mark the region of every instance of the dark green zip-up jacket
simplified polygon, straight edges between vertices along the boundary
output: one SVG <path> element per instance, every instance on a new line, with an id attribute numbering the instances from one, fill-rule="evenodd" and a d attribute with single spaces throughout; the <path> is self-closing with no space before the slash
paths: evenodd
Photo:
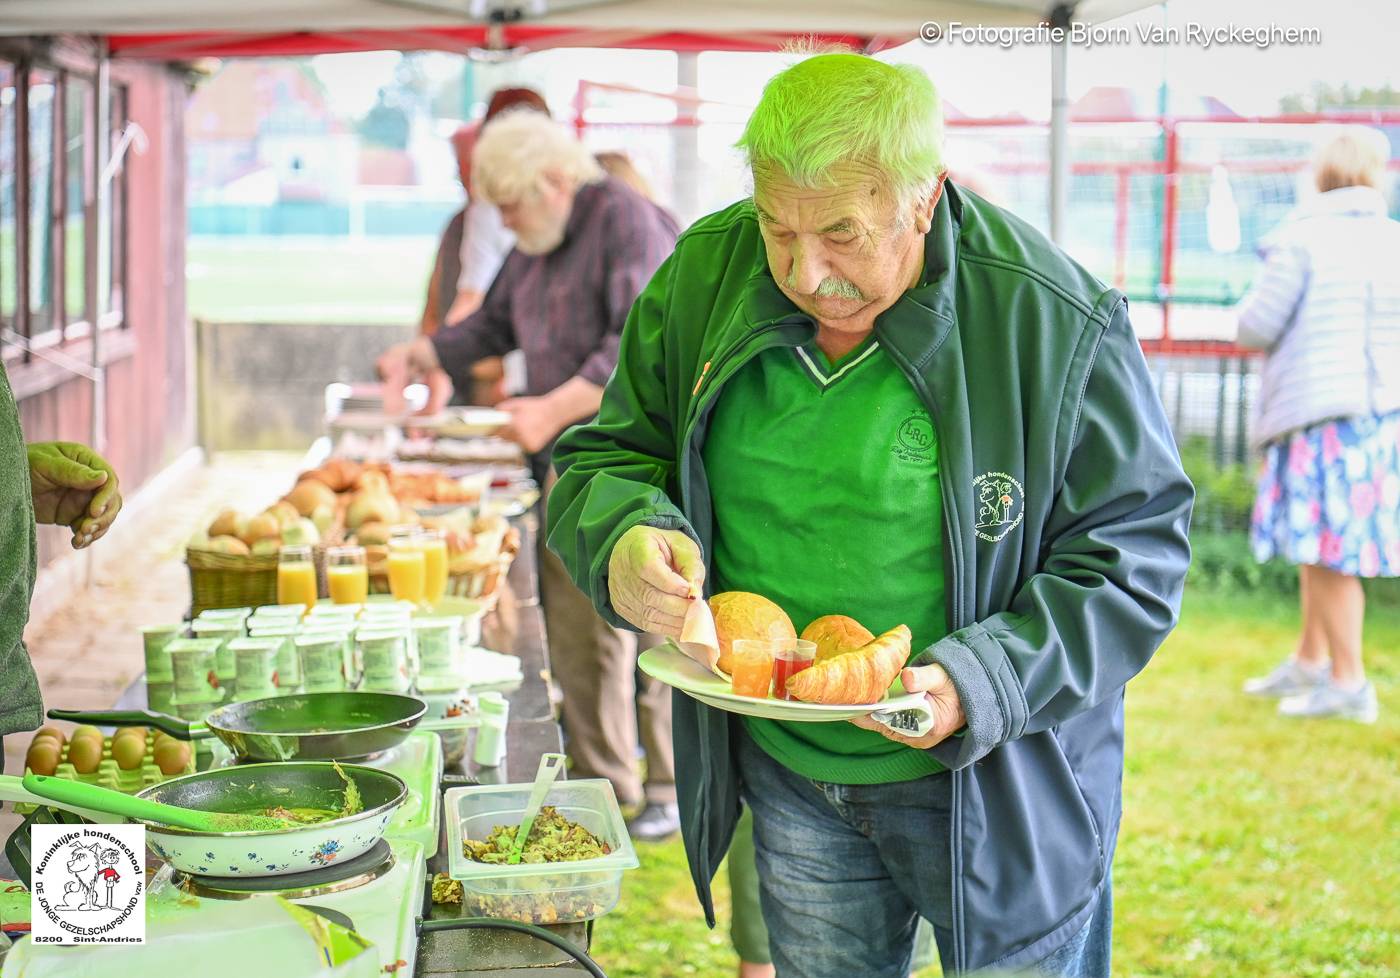
<path id="1" fill-rule="evenodd" d="M 1123 766 L 1123 687 L 1142 668 L 1175 624 L 1189 557 L 1187 530 L 1193 496 L 1120 293 L 1106 288 L 1028 225 L 948 181 L 926 241 L 924 284 L 910 290 L 875 322 L 878 338 L 929 408 L 940 445 L 948 634 L 915 660 L 943 664 L 957 688 L 968 720 L 964 733 L 931 749 L 952 770 L 954 811 L 950 837 L 927 840 L 951 848 L 954 971 L 1017 967 L 1045 956 L 1079 931 L 1096 905 L 1116 842 Z M 711 410 L 729 377 L 762 349 L 811 340 L 816 326 L 784 297 L 772 279 L 751 203 L 744 201 L 694 224 L 636 302 L 623 333 L 619 361 L 595 421 L 566 431 L 554 455 L 561 476 L 548 502 L 549 543 L 606 619 L 625 625 L 610 608 L 606 567 L 621 533 L 640 523 L 686 531 L 709 558 L 712 512 L 701 450 Z M 736 718 L 675 694 L 673 730 L 685 845 L 700 899 L 712 924 L 709 884 L 730 842 L 740 803 L 731 746 Z M 854 587 L 900 571 L 870 553 L 871 576 Z"/>

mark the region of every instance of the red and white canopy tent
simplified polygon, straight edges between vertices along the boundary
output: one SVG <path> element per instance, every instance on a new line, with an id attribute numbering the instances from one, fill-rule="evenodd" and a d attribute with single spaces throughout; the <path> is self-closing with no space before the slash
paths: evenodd
<path id="1" fill-rule="evenodd" d="M 95 34 L 111 57 L 180 61 L 206 57 L 291 56 L 388 49 L 448 51 L 495 58 L 558 47 L 612 47 L 683 51 L 772 51 L 790 40 L 809 37 L 872 52 L 913 39 L 924 23 L 1009 26 L 1066 25 L 1072 22 L 1100 23 L 1154 4 L 1152 0 L 772 0 L 761 4 L 743 0 L 368 0 L 6 0 L 0 8 L 0 35 Z M 1057 238 L 1064 226 L 1069 167 L 1067 136 L 1066 43 L 1053 48 L 1051 80 L 1051 233 Z"/>

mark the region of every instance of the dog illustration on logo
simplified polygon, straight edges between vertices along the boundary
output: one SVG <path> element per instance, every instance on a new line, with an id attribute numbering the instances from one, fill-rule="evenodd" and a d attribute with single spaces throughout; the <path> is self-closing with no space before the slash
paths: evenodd
<path id="1" fill-rule="evenodd" d="M 101 870 L 102 855 L 97 843 L 87 846 L 75 846 L 66 864 L 67 870 L 74 879 L 65 884 L 63 902 L 58 909 L 83 911 L 98 909 L 100 905 L 97 898 L 96 886 Z"/>
<path id="2" fill-rule="evenodd" d="M 1014 502 L 1014 498 L 1011 493 L 1012 485 L 1008 480 L 989 479 L 981 484 L 979 496 L 980 508 L 976 525 L 980 528 L 998 527 L 1011 521 L 1010 512 Z"/>

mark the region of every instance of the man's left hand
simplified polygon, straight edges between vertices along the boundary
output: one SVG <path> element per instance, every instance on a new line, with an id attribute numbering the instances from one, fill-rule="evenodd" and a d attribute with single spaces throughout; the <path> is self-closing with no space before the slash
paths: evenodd
<path id="1" fill-rule="evenodd" d="M 506 399 L 498 404 L 497 408 L 510 414 L 512 420 L 497 432 L 498 436 L 516 442 L 525 452 L 533 454 L 543 450 L 563 427 L 548 397 L 517 397 Z"/>
<path id="2" fill-rule="evenodd" d="M 922 737 L 914 738 L 895 732 L 868 717 L 860 717 L 850 721 L 857 726 L 880 733 L 889 739 L 915 748 L 926 749 L 936 745 L 964 726 L 966 720 L 957 691 L 946 672 L 941 666 L 935 664 L 921 667 L 906 667 L 901 674 L 901 681 L 906 691 L 912 693 L 923 692 L 934 717 L 934 727 Z"/>
<path id="3" fill-rule="evenodd" d="M 76 549 L 84 548 L 104 535 L 123 505 L 117 475 L 107 462 L 85 445 L 67 442 L 42 442 L 29 444 L 27 450 L 35 518 L 38 523 L 68 526 L 73 532 L 72 546 Z"/>

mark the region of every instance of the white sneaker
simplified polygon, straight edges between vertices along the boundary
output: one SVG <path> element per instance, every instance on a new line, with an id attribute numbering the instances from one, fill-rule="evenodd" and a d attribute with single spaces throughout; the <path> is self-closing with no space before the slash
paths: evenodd
<path id="1" fill-rule="evenodd" d="M 1378 702 L 1374 687 L 1369 681 L 1356 691 L 1344 690 L 1329 682 L 1314 688 L 1309 692 L 1285 698 L 1279 703 L 1279 713 L 1284 716 L 1298 718 L 1317 718 L 1334 717 L 1348 719 L 1367 724 L 1376 722 L 1378 715 Z"/>
<path id="2" fill-rule="evenodd" d="M 1266 676 L 1247 680 L 1242 688 L 1248 695 L 1282 697 L 1303 694 L 1329 682 L 1330 674 L 1330 659 L 1317 666 L 1307 666 L 1290 657 Z"/>

